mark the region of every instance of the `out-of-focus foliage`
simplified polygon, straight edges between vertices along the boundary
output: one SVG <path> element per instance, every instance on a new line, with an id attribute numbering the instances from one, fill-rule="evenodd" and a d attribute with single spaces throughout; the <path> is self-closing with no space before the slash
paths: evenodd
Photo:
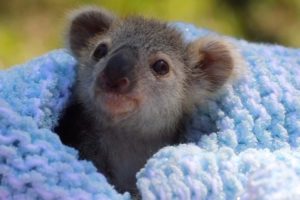
<path id="1" fill-rule="evenodd" d="M 145 0 L 141 1 L 137 0 L 81 0 L 0 0 L 0 68 L 23 62 L 33 57 L 53 49 L 63 47 L 64 33 L 67 21 L 66 16 L 69 11 L 84 5 L 97 5 L 102 6 L 112 11 L 121 16 L 137 14 L 169 21 L 181 21 L 195 24 L 201 27 L 205 27 L 221 33 L 254 41 L 278 43 L 289 46 L 296 47 L 300 47 L 300 0 L 212 0 L 208 1 L 200 0 Z"/>

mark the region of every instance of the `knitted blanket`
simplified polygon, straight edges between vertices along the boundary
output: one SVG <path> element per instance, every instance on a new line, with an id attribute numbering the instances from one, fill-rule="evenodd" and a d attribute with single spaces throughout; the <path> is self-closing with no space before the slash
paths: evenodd
<path id="1" fill-rule="evenodd" d="M 206 106 L 200 107 L 196 110 L 192 120 L 188 125 L 187 144 L 165 147 L 148 160 L 147 164 L 137 175 L 137 185 L 143 199 L 300 199 L 300 53 L 300 49 L 293 49 L 272 45 L 247 43 L 246 41 L 229 38 L 239 48 L 246 60 L 248 71 L 239 81 L 232 85 L 228 85 L 217 99 L 208 101 Z M 56 50 L 24 64 L 0 71 L 0 199 L 131 199 L 130 194 L 117 192 L 96 169 L 91 162 L 78 159 L 78 152 L 74 149 L 63 145 L 53 130 L 63 109 L 69 100 L 71 88 L 74 82 L 76 61 L 64 50 Z M 176 25 L 188 40 L 214 33 L 185 24 L 177 23 Z"/>

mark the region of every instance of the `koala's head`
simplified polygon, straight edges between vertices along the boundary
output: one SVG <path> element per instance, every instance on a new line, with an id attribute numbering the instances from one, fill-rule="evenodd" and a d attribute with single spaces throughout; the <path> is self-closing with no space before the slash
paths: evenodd
<path id="1" fill-rule="evenodd" d="M 136 127 L 143 132 L 164 132 L 173 130 L 184 115 L 188 114 L 195 105 L 222 87 L 233 74 L 236 63 L 237 54 L 229 44 L 221 39 L 211 38 L 200 39 L 188 44 L 184 42 L 180 32 L 167 24 L 155 20 L 138 17 L 131 17 L 120 20 L 105 10 L 94 8 L 79 10 L 72 17 L 68 34 L 68 42 L 69 48 L 78 61 L 78 79 L 76 91 L 82 104 L 98 118 L 115 125 L 117 123 Z"/>

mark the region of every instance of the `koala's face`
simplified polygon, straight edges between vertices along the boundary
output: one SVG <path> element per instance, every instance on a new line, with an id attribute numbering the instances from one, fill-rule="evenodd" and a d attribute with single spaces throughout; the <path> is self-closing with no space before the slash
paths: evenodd
<path id="1" fill-rule="evenodd" d="M 175 128 L 174 124 L 176 124 L 186 110 L 195 104 L 195 98 L 190 95 L 197 97 L 205 95 L 208 90 L 212 91 L 225 83 L 231 73 L 233 64 L 233 60 L 226 45 L 220 44 L 214 40 L 205 43 L 201 42 L 190 44 L 184 44 L 180 33 L 166 24 L 153 20 L 136 17 L 119 20 L 106 11 L 95 9 L 82 10 L 72 19 L 69 35 L 69 47 L 79 62 L 77 90 L 80 99 L 86 107 L 95 113 L 96 117 L 103 119 L 112 124 L 124 122 L 127 126 L 131 124 L 141 130 L 151 130 L 150 132 L 160 132 Z M 214 65 L 214 69 L 209 68 Z"/>

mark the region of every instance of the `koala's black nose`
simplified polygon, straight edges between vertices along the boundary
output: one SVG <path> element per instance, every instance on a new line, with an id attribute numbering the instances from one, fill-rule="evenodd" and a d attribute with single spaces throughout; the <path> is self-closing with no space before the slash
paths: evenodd
<path id="1" fill-rule="evenodd" d="M 135 73 L 134 68 L 137 62 L 137 52 L 135 49 L 128 47 L 122 47 L 114 53 L 110 59 L 109 59 L 105 68 L 101 74 L 99 78 L 101 88 L 107 91 L 111 91 L 124 93 L 129 91 L 133 86 Z"/>

